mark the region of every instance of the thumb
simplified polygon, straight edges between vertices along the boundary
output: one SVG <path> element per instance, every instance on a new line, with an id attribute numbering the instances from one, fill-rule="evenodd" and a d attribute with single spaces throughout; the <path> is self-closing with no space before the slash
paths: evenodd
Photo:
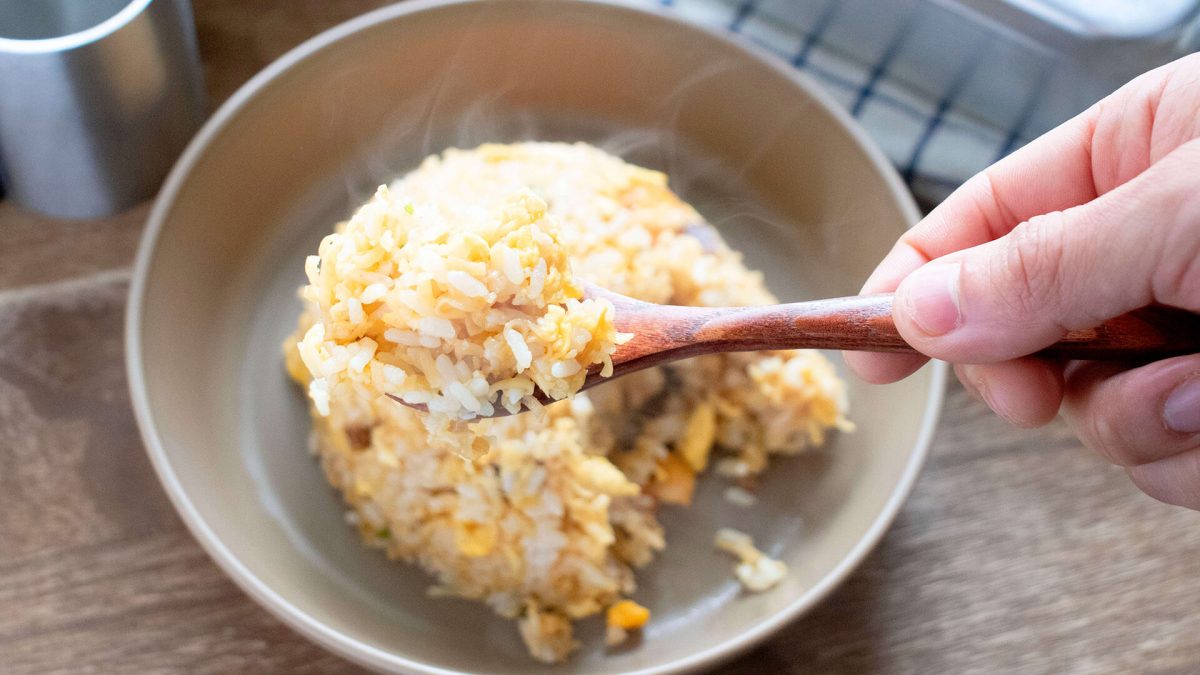
<path id="1" fill-rule="evenodd" d="M 893 314 L 900 333 L 913 347 L 930 356 L 960 363 L 983 363 L 1009 360 L 1051 345 L 1071 330 L 1093 327 L 1108 319 L 1155 302 L 1196 310 L 1200 307 L 1200 264 L 1194 264 L 1200 248 L 1200 196 L 1194 176 L 1200 175 L 1200 145 L 1195 141 L 1180 147 L 1129 182 L 1082 206 L 1030 218 L 999 239 L 936 259 L 913 272 L 897 288 Z"/>

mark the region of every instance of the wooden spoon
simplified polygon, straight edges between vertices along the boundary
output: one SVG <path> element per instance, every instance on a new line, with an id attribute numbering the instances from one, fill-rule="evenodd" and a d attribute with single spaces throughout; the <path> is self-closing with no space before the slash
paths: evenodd
<path id="1" fill-rule="evenodd" d="M 918 353 L 899 334 L 892 318 L 893 294 L 847 297 L 777 305 L 719 308 L 650 304 L 590 285 L 586 297 L 609 299 L 615 307 L 616 330 L 635 335 L 613 353 L 613 374 L 602 378 L 599 365 L 589 370 L 580 391 L 640 370 L 699 355 L 711 353 L 809 348 L 902 353 Z M 1034 355 L 1057 359 L 1147 361 L 1200 352 L 1200 314 L 1155 305 L 1118 317 L 1091 329 L 1071 331 L 1063 339 Z M 543 403 L 553 402 L 540 391 L 534 395 Z M 497 405 L 495 417 L 508 415 L 508 411 Z M 409 405 L 422 410 L 424 405 Z"/>

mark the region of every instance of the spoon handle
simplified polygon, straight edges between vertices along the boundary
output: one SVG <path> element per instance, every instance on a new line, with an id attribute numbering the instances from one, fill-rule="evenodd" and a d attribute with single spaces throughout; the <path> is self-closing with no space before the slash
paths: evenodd
<path id="1" fill-rule="evenodd" d="M 690 338 L 701 351 L 745 351 L 766 349 L 815 348 L 885 352 L 916 353 L 899 334 L 892 318 L 893 295 L 881 294 L 830 299 L 770 306 L 722 309 L 696 313 Z M 1039 356 L 1066 359 L 1106 360 L 1149 360 L 1200 352 L 1200 314 L 1155 305 L 1109 320 L 1094 328 L 1071 331 L 1058 342 L 1039 352 Z"/>

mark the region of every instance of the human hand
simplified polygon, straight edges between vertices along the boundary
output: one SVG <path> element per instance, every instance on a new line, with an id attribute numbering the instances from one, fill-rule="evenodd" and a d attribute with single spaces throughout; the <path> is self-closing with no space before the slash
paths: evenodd
<path id="1" fill-rule="evenodd" d="M 867 281 L 863 293 L 896 291 L 894 318 L 902 337 L 923 354 L 952 362 L 963 385 L 1002 417 L 1019 426 L 1034 427 L 1047 423 L 1060 411 L 1083 442 L 1126 471 L 1142 491 L 1165 502 L 1200 509 L 1200 355 L 1177 357 L 1139 366 L 1094 362 L 1061 363 L 1028 356 L 1060 339 L 1069 330 L 1086 328 L 1154 302 L 1200 313 L 1200 67 L 1200 55 L 1192 55 L 1141 76 L 1070 121 L 975 176 L 903 236 Z M 846 352 L 849 367 L 868 382 L 883 383 L 904 378 L 925 363 L 923 357 Z"/>

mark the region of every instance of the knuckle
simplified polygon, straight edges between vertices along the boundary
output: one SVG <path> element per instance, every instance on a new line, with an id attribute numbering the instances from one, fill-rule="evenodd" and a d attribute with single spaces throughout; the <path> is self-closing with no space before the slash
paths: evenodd
<path id="1" fill-rule="evenodd" d="M 1018 225 L 1007 237 L 1001 260 L 1002 268 L 993 278 L 997 295 L 1019 317 L 1043 313 L 1047 307 L 1053 307 L 1062 299 L 1064 241 L 1061 211 L 1035 217 Z"/>
<path id="2" fill-rule="evenodd" d="M 1181 256 L 1172 263 L 1164 262 L 1158 269 L 1154 285 L 1153 295 L 1159 302 L 1192 310 L 1200 310 L 1200 241 L 1191 246 L 1192 254 Z"/>
<path id="3" fill-rule="evenodd" d="M 1200 309 L 1200 198 L 1195 191 L 1193 179 L 1180 179 L 1177 185 L 1165 186 L 1154 195 L 1153 202 L 1156 210 L 1165 217 L 1160 229 L 1156 254 L 1158 263 L 1154 268 L 1151 291 L 1156 300 L 1190 309 Z M 1192 176 L 1200 168 L 1200 139 L 1195 139 L 1176 150 L 1172 159 L 1183 163 L 1176 175 Z"/>
<path id="4" fill-rule="evenodd" d="M 1158 444 L 1161 440 L 1146 431 L 1144 406 L 1140 405 L 1139 398 L 1130 396 L 1127 388 L 1118 388 L 1094 393 L 1084 401 L 1076 401 L 1067 406 L 1066 420 L 1082 443 L 1102 458 L 1114 465 L 1128 468 L 1151 462 L 1166 455 Z"/>
<path id="5" fill-rule="evenodd" d="M 1083 415 L 1082 424 L 1079 434 L 1084 443 L 1100 456 L 1112 464 L 1123 467 L 1131 467 L 1142 463 L 1139 457 L 1140 453 L 1134 450 L 1119 431 L 1113 425 L 1110 416 L 1105 414 L 1097 414 L 1097 411 L 1089 411 Z"/>

